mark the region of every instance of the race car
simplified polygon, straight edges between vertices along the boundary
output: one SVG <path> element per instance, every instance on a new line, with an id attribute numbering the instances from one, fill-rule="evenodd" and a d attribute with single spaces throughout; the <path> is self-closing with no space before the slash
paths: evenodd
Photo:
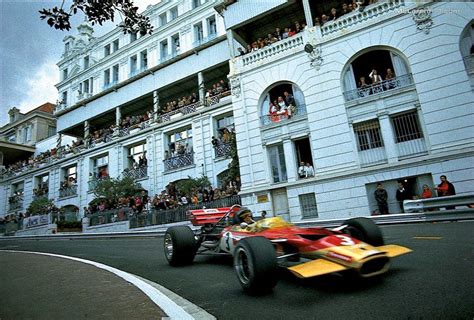
<path id="1" fill-rule="evenodd" d="M 171 266 L 181 266 L 191 264 L 196 255 L 233 255 L 233 265 L 239 282 L 245 292 L 252 295 L 271 292 L 278 282 L 278 267 L 284 267 L 300 278 L 308 278 L 336 272 L 351 271 L 359 277 L 366 278 L 384 274 L 388 269 L 391 258 L 411 252 L 409 248 L 393 244 L 385 245 L 381 230 L 371 219 L 360 217 L 347 220 L 339 227 L 332 229 L 317 227 L 302 228 L 289 223 L 280 217 L 273 217 L 260 220 L 256 222 L 252 220 L 250 210 L 236 205 L 228 208 L 193 210 L 189 211 L 190 220 L 194 226 L 201 226 L 195 233 L 189 226 L 174 226 L 167 229 L 164 238 L 164 252 L 167 260 Z"/>

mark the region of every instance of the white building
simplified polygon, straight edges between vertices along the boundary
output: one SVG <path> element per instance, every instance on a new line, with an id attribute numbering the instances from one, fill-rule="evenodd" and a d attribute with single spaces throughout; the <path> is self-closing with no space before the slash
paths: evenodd
<path id="1" fill-rule="evenodd" d="M 401 181 L 414 194 L 420 194 L 423 183 L 433 187 L 440 174 L 445 174 L 461 193 L 474 191 L 473 156 L 473 106 L 472 31 L 474 7 L 472 3 L 381 1 L 344 15 L 321 26 L 313 26 L 314 17 L 329 11 L 334 4 L 326 5 L 303 0 L 293 1 L 165 1 L 145 10 L 156 29 L 151 36 L 125 35 L 117 29 L 99 38 L 93 37 L 93 29 L 84 24 L 79 27 L 79 35 L 65 37 L 65 52 L 58 64 L 62 76 L 58 87 L 60 103 L 56 110 L 58 133 L 88 140 L 86 144 L 40 168 L 36 168 L 12 177 L 2 177 L 0 194 L 11 194 L 14 184 L 23 183 L 25 194 L 31 193 L 37 176 L 49 175 L 49 196 L 58 206 L 83 209 L 92 199 L 91 186 L 99 173 L 113 176 L 132 175 L 153 195 L 161 191 L 169 182 L 206 174 L 214 185 L 219 185 L 228 165 L 227 150 L 214 150 L 210 141 L 221 129 L 235 126 L 240 164 L 243 203 L 256 211 L 265 210 L 271 215 L 281 215 L 292 221 L 310 218 L 321 219 L 368 215 L 377 208 L 373 195 L 377 182 L 382 182 L 390 195 L 390 212 L 400 212 L 395 196 L 396 182 Z M 243 56 L 237 56 L 237 49 L 281 28 L 293 25 L 293 21 L 306 22 L 307 27 L 299 33 Z M 269 102 L 278 98 L 286 90 L 295 97 L 293 115 L 269 115 Z M 206 99 L 204 90 L 228 76 L 233 93 Z M 358 83 L 363 75 L 370 84 L 369 73 L 375 67 L 385 80 L 389 67 L 394 73 L 394 79 L 361 88 Z M 198 102 L 187 105 L 176 111 L 166 112 L 166 104 L 196 92 Z M 300 178 L 297 171 L 300 160 L 314 166 L 315 177 Z M 150 118 L 128 128 L 118 129 L 123 120 L 148 114 Z M 137 160 L 145 152 L 148 160 L 146 168 L 134 168 L 132 158 Z M 69 177 L 77 179 L 77 186 L 60 190 L 61 182 Z M 186 147 L 186 152 L 167 160 L 179 143 Z M 1 198 L 0 215 L 11 211 L 5 198 Z M 23 211 L 29 204 L 31 197 L 25 197 Z"/>

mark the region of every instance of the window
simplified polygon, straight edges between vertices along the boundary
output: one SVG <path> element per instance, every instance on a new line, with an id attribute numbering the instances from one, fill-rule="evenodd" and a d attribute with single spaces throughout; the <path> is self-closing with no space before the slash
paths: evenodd
<path id="1" fill-rule="evenodd" d="M 46 189 L 48 188 L 49 176 L 50 175 L 45 175 L 37 178 L 39 179 L 37 180 L 38 184 L 38 186 L 37 184 L 38 189 Z"/>
<path id="2" fill-rule="evenodd" d="M 169 155 L 175 155 L 184 153 L 188 153 L 192 152 L 193 147 L 192 136 L 192 129 L 184 129 L 180 131 L 168 135 L 169 145 Z"/>
<path id="3" fill-rule="evenodd" d="M 84 81 L 83 84 L 83 92 L 85 93 L 89 93 L 90 91 L 89 81 L 88 79 Z"/>
<path id="4" fill-rule="evenodd" d="M 200 6 L 201 4 L 201 0 L 192 0 L 192 8 L 194 9 Z"/>
<path id="5" fill-rule="evenodd" d="M 160 14 L 159 17 L 159 26 L 164 26 L 167 22 L 167 15 L 165 11 L 164 13 Z"/>
<path id="6" fill-rule="evenodd" d="M 89 67 L 90 63 L 90 59 L 89 56 L 85 56 L 83 59 L 83 63 L 84 69 L 90 68 Z"/>
<path id="7" fill-rule="evenodd" d="M 130 36 L 130 43 L 131 43 L 137 40 L 138 38 L 138 32 L 134 32 L 136 33 L 131 33 Z"/>
<path id="8" fill-rule="evenodd" d="M 146 158 L 145 154 L 146 154 L 146 144 L 142 144 L 129 148 L 128 163 L 129 161 L 129 168 L 133 168 L 137 167 L 140 163 L 143 163 L 143 158 L 145 157 Z"/>
<path id="9" fill-rule="evenodd" d="M 169 41 L 165 40 L 160 43 L 160 58 L 162 59 L 166 59 L 168 56 L 168 42 Z"/>
<path id="10" fill-rule="evenodd" d="M 93 173 L 94 177 L 100 179 L 104 178 L 109 177 L 108 168 L 108 155 L 106 155 L 101 157 L 93 159 Z"/>
<path id="11" fill-rule="evenodd" d="M 172 55 L 174 56 L 179 54 L 180 52 L 180 43 L 179 34 L 176 34 L 171 37 L 172 49 Z"/>
<path id="12" fill-rule="evenodd" d="M 68 101 L 66 100 L 68 100 L 67 97 L 68 99 L 67 95 L 67 91 L 63 91 L 65 92 L 62 92 L 61 101 L 61 103 L 66 105 Z"/>
<path id="13" fill-rule="evenodd" d="M 170 16 L 171 20 L 173 20 L 177 18 L 178 16 L 178 8 L 177 6 L 170 9 Z"/>
<path id="14" fill-rule="evenodd" d="M 141 70 L 144 70 L 148 68 L 148 64 L 147 51 L 145 50 L 140 53 L 141 59 L 141 64 L 140 66 Z"/>
<path id="15" fill-rule="evenodd" d="M 306 178 L 314 176 L 313 160 L 312 155 L 310 142 L 309 138 L 299 139 L 294 141 L 295 150 L 296 152 L 297 160 L 298 178 Z M 303 170 L 299 170 L 303 162 L 304 163 Z M 309 164 L 309 166 L 306 165 Z"/>
<path id="16" fill-rule="evenodd" d="M 298 196 L 302 213 L 302 218 L 317 218 L 318 216 L 318 212 L 317 207 L 316 198 L 314 193 L 309 193 L 307 194 L 302 194 Z"/>
<path id="17" fill-rule="evenodd" d="M 202 23 L 197 23 L 199 24 L 194 25 L 194 31 L 195 45 L 200 45 L 202 40 L 203 40 L 204 36 L 203 35 L 203 30 Z"/>
<path id="18" fill-rule="evenodd" d="M 56 127 L 52 126 L 48 126 L 48 137 L 54 136 L 56 133 Z"/>
<path id="19" fill-rule="evenodd" d="M 212 36 L 217 34 L 217 28 L 215 16 L 212 16 L 207 19 L 208 30 L 209 36 Z"/>
<path id="20" fill-rule="evenodd" d="M 117 64 L 112 67 L 112 79 L 113 83 L 117 83 L 119 80 L 119 65 Z"/>
<path id="21" fill-rule="evenodd" d="M 119 50 L 119 39 L 115 39 L 117 40 L 114 40 L 112 44 L 113 48 L 113 52 L 115 52 Z"/>
<path id="22" fill-rule="evenodd" d="M 394 127 L 396 138 L 396 142 L 399 143 L 423 138 L 423 135 L 420 129 L 418 118 L 416 111 L 411 112 L 398 115 L 392 116 L 392 122 Z"/>
<path id="23" fill-rule="evenodd" d="M 63 70 L 62 76 L 63 80 L 66 80 L 68 77 L 68 70 L 67 68 Z"/>
<path id="24" fill-rule="evenodd" d="M 354 124 L 354 131 L 357 140 L 358 150 L 361 151 L 383 147 L 383 141 L 378 120 L 372 120 L 362 123 Z"/>
<path id="25" fill-rule="evenodd" d="M 105 46 L 104 49 L 104 57 L 106 57 L 110 55 L 111 53 L 111 48 L 110 44 L 109 44 Z"/>
<path id="26" fill-rule="evenodd" d="M 130 58 L 130 72 L 132 76 L 137 72 L 137 55 L 135 55 Z"/>
<path id="27" fill-rule="evenodd" d="M 291 83 L 282 83 L 272 87 L 266 93 L 261 106 L 261 119 L 264 126 L 276 123 L 284 122 L 297 116 L 306 114 L 306 110 L 304 96 L 299 87 Z"/>
<path id="28" fill-rule="evenodd" d="M 280 145 L 273 146 L 268 148 L 268 154 L 270 162 L 272 178 L 274 183 L 283 182 L 287 181 L 287 173 L 285 161 L 283 145 L 279 144 Z"/>
<path id="29" fill-rule="evenodd" d="M 110 71 L 111 70 L 107 69 L 104 72 L 104 85 L 106 86 L 110 84 Z"/>
<path id="30" fill-rule="evenodd" d="M 69 181 L 73 180 L 75 183 L 77 180 L 77 167 L 75 166 L 71 166 L 73 167 L 66 168 L 65 171 L 65 179 L 67 179 Z"/>
<path id="31" fill-rule="evenodd" d="M 65 52 L 67 53 L 70 49 L 70 43 L 68 42 L 66 43 L 65 44 Z"/>

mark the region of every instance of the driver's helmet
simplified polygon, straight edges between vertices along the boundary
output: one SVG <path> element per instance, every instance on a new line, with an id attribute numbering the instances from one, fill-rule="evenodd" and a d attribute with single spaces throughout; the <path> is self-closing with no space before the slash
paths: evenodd
<path id="1" fill-rule="evenodd" d="M 252 215 L 252 211 L 249 208 L 245 207 L 241 207 L 239 211 L 236 213 L 235 218 L 236 218 L 235 221 L 236 224 L 240 224 L 240 223 L 244 222 L 244 218 L 248 215 Z"/>

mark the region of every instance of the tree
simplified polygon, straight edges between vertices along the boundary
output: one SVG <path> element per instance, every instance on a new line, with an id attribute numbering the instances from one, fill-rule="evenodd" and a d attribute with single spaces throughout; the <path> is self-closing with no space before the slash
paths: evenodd
<path id="1" fill-rule="evenodd" d="M 190 176 L 188 176 L 188 179 L 181 180 L 176 183 L 176 188 L 181 192 L 188 196 L 192 196 L 192 194 L 194 190 L 199 189 L 206 188 L 211 186 L 211 184 L 208 178 L 208 177 L 203 175 L 203 176 L 197 178 L 193 178 Z"/>
<path id="2" fill-rule="evenodd" d="M 132 33 L 139 32 L 143 35 L 153 33 L 153 28 L 148 17 L 138 13 L 138 7 L 134 6 L 133 0 L 111 0 L 95 1 L 73 0 L 68 12 L 63 7 L 66 1 L 63 0 L 61 6 L 50 9 L 44 8 L 38 12 L 41 14 L 40 18 L 47 21 L 48 25 L 56 29 L 69 31 L 71 29 L 70 18 L 81 10 L 84 13 L 88 20 L 93 25 L 97 24 L 101 25 L 107 21 L 114 21 L 117 12 L 122 17 L 122 21 L 119 25 L 125 33 Z"/>
<path id="3" fill-rule="evenodd" d="M 98 180 L 93 190 L 94 195 L 98 198 L 102 198 L 107 200 L 110 204 L 114 204 L 118 203 L 119 198 L 123 197 L 134 196 L 144 189 L 142 187 L 139 183 L 135 182 L 133 178 L 127 177 L 122 178 L 124 179 L 114 178 L 107 178 Z"/>
<path id="4" fill-rule="evenodd" d="M 39 197 L 31 202 L 26 211 L 26 213 L 30 216 L 37 215 L 41 215 L 48 214 L 49 211 L 53 208 L 55 208 L 54 203 L 53 205 L 53 200 L 51 200 L 46 197 Z"/>

